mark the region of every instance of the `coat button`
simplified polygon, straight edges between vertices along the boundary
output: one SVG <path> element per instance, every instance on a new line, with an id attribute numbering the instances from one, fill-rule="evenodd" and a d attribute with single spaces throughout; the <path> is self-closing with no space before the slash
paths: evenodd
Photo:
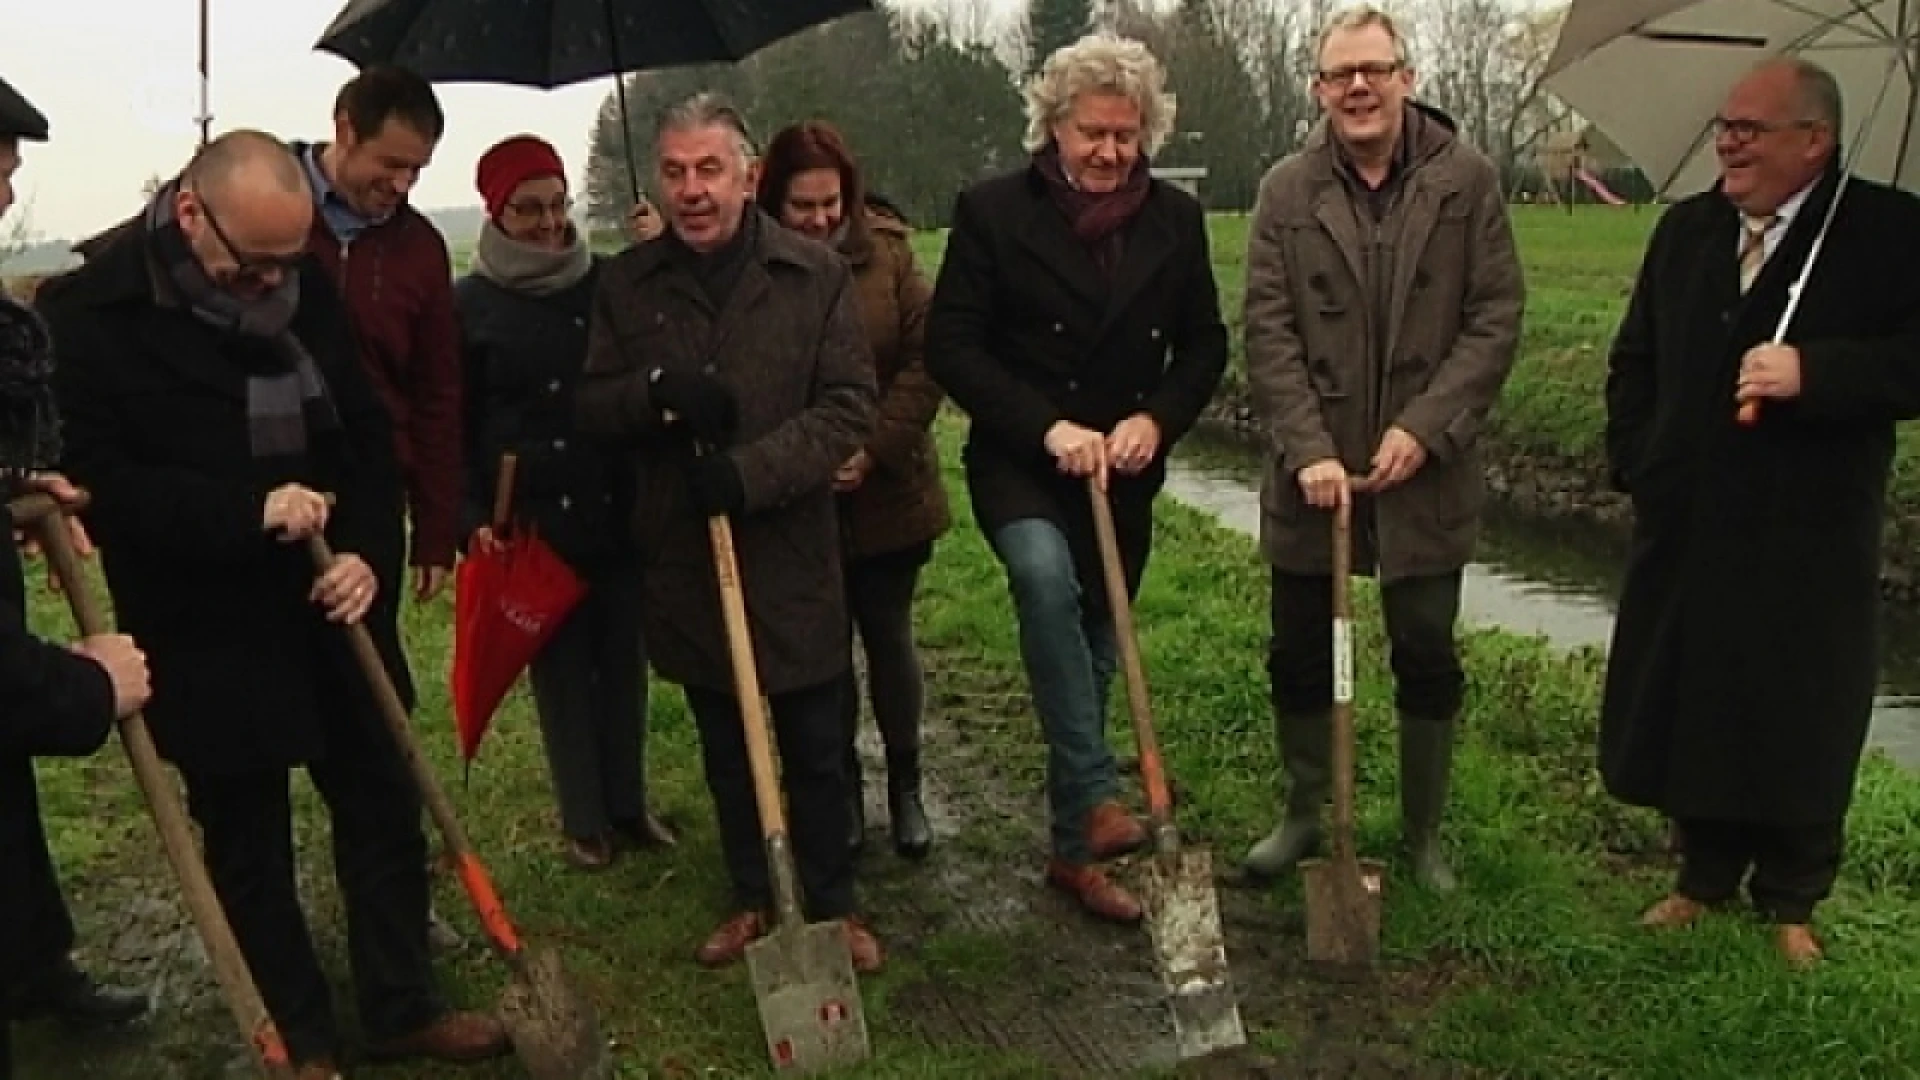
<path id="1" fill-rule="evenodd" d="M 1068 380 L 1066 386 L 1069 391 L 1078 391 L 1078 385 L 1077 380 Z"/>
<path id="2" fill-rule="evenodd" d="M 1064 327 L 1063 323 L 1057 322 L 1052 325 L 1053 332 L 1057 334 L 1064 333 Z"/>
<path id="3" fill-rule="evenodd" d="M 557 502 L 562 511 L 570 510 L 571 506 L 571 500 L 569 496 L 562 495 Z"/>
<path id="4" fill-rule="evenodd" d="M 586 326 L 586 321 L 584 318 L 576 316 L 573 321 L 576 327 L 582 327 Z"/>
<path id="5" fill-rule="evenodd" d="M 558 394 L 562 388 L 562 382 L 558 379 L 552 379 L 548 385 L 548 392 Z"/>
<path id="6" fill-rule="evenodd" d="M 552 448 L 556 451 L 564 451 L 567 444 L 565 438 L 553 439 Z"/>
<path id="7" fill-rule="evenodd" d="M 1152 328 L 1150 332 L 1151 338 L 1156 341 L 1160 340 L 1162 337 L 1162 331 L 1158 328 Z"/>

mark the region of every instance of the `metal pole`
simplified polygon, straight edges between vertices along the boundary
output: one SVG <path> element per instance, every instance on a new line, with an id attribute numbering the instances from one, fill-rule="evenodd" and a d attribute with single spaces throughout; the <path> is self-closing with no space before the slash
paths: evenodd
<path id="1" fill-rule="evenodd" d="M 210 141 L 209 54 L 209 0 L 199 0 L 199 47 L 200 107 L 198 120 L 200 128 L 200 145 L 204 146 Z"/>
<path id="2" fill-rule="evenodd" d="M 628 208 L 639 203 L 639 187 L 632 145 L 633 135 L 628 108 L 623 69 L 618 41 L 618 27 L 614 12 L 614 0 L 603 0 L 603 4 L 610 59 L 616 84 L 616 93 L 621 125 L 621 141 L 624 152 L 629 188 Z"/>

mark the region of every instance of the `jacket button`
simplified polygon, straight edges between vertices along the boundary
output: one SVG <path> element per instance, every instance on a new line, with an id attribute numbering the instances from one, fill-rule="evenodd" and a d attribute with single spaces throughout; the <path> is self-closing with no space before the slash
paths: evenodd
<path id="1" fill-rule="evenodd" d="M 552 447 L 555 451 L 564 451 L 566 448 L 566 440 L 562 438 L 553 440 Z"/>
<path id="2" fill-rule="evenodd" d="M 564 511 L 570 510 L 571 506 L 571 500 L 569 496 L 561 496 L 558 501 L 559 508 Z"/>
<path id="3" fill-rule="evenodd" d="M 562 388 L 562 382 L 558 379 L 552 379 L 547 386 L 550 393 L 559 393 Z"/>
<path id="4" fill-rule="evenodd" d="M 586 326 L 586 321 L 584 318 L 576 316 L 573 321 L 577 328 Z"/>
<path id="5" fill-rule="evenodd" d="M 1153 328 L 1150 332 L 1151 338 L 1156 341 L 1160 340 L 1162 336 L 1162 331 L 1158 328 Z"/>
<path id="6" fill-rule="evenodd" d="M 1057 334 L 1064 333 L 1064 327 L 1063 323 L 1056 322 L 1051 329 Z"/>
<path id="7" fill-rule="evenodd" d="M 1077 380 L 1069 380 L 1066 385 L 1069 391 L 1078 391 L 1078 385 Z"/>

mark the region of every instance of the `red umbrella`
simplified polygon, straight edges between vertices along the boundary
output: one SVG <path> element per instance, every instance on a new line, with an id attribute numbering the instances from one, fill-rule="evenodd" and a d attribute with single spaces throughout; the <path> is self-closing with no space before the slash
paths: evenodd
<path id="1" fill-rule="evenodd" d="M 455 637 L 451 681 L 456 723 L 463 759 L 470 764 L 502 699 L 532 659 L 552 637 L 584 593 L 584 585 L 570 567 L 531 529 L 515 529 L 509 518 L 515 460 L 510 453 L 502 456 L 494 514 L 495 548 L 471 550 L 457 569 L 455 587 Z"/>

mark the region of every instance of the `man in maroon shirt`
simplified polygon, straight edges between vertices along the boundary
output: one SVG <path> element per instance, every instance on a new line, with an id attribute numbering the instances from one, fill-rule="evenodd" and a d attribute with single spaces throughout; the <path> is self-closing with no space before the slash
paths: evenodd
<path id="1" fill-rule="evenodd" d="M 444 116 L 430 83 L 399 68 L 371 66 L 342 87 L 335 101 L 332 142 L 293 145 L 306 167 L 317 203 L 310 248 L 330 271 L 349 305 L 366 367 L 392 417 L 412 520 L 411 565 L 415 568 L 414 597 L 429 600 L 445 588 L 455 558 L 461 493 L 461 379 L 450 260 L 442 235 L 406 199 L 444 132 Z"/>

